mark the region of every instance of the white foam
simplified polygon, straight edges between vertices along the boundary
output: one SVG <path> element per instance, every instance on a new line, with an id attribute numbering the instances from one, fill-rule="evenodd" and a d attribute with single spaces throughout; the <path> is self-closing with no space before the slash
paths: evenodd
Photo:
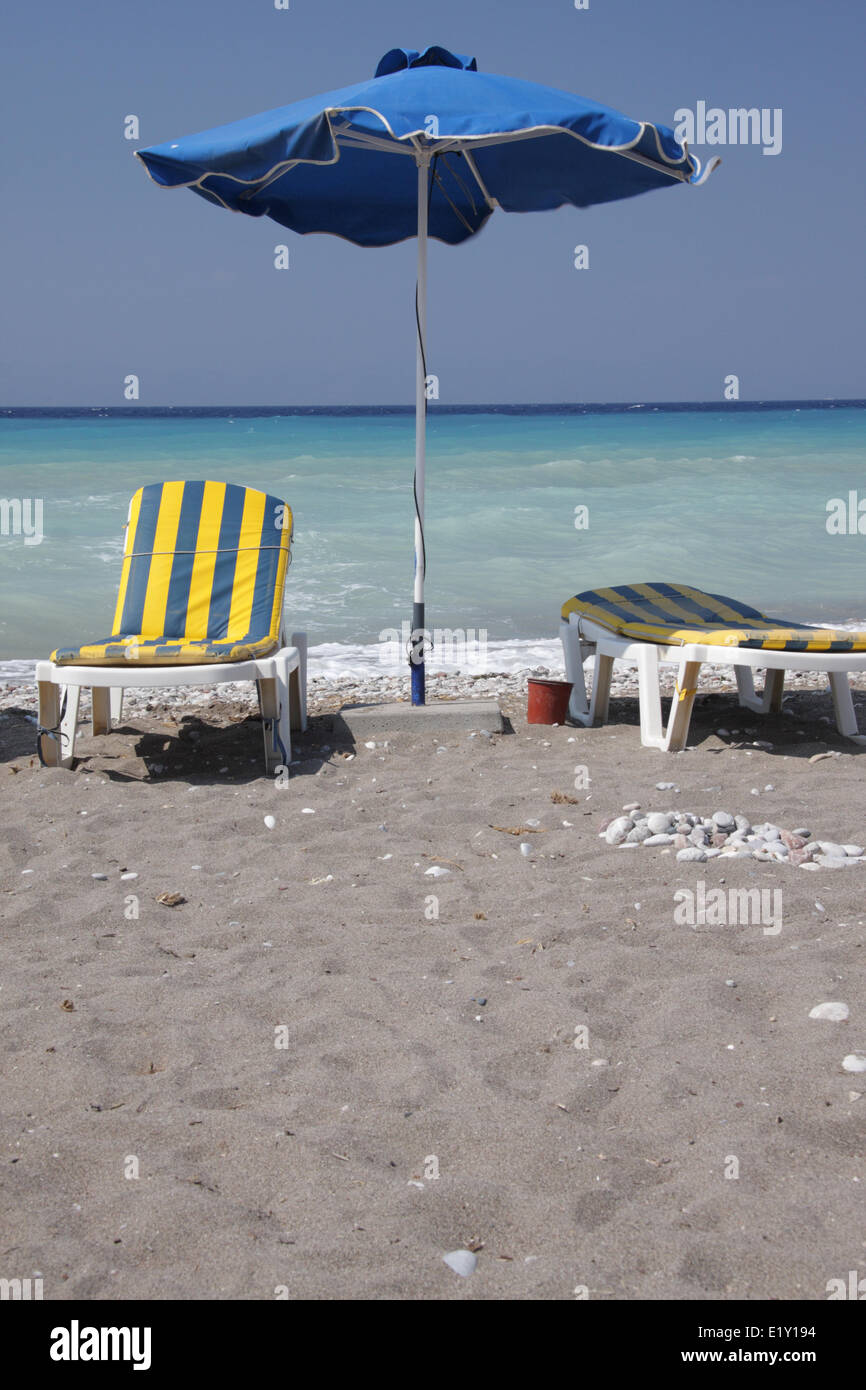
<path id="1" fill-rule="evenodd" d="M 561 677 L 564 669 L 562 649 L 558 638 L 488 640 L 486 644 L 468 643 L 464 652 L 457 644 L 452 652 L 446 647 L 439 651 L 435 648 L 428 656 L 426 666 L 428 674 L 507 675 L 545 667 L 554 678 Z M 393 644 L 379 642 L 355 644 L 333 642 L 313 645 L 308 650 L 308 673 L 310 678 L 331 681 L 349 681 L 404 674 L 409 659 L 402 651 L 396 652 Z M 35 660 L 12 659 L 0 662 L 0 682 L 15 684 L 33 684 L 35 680 Z M 865 620 L 815 625 L 844 631 L 866 629 Z"/>

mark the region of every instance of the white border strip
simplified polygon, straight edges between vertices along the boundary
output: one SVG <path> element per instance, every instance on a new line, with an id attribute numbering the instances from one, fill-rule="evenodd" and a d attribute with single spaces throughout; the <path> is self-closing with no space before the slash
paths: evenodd
<path id="1" fill-rule="evenodd" d="M 324 160 L 298 159 L 282 161 L 255 179 L 246 179 L 220 170 L 209 170 L 194 179 L 175 184 L 170 188 L 197 188 L 231 211 L 219 195 L 204 187 L 204 181 L 210 178 L 222 178 L 246 187 L 256 194 L 299 164 L 309 164 L 324 167 L 339 162 L 341 144 L 347 148 L 370 148 L 389 153 L 411 154 L 421 148 L 433 155 L 459 149 L 468 159 L 470 150 L 526 139 L 537 138 L 553 134 L 569 135 L 590 148 L 628 158 L 681 182 L 693 182 L 701 176 L 700 162 L 686 150 L 684 158 L 696 166 L 690 174 L 678 168 L 663 169 L 649 157 L 634 152 L 648 128 L 652 130 L 660 159 L 673 167 L 681 162 L 668 157 L 661 146 L 658 130 L 651 123 L 639 122 L 640 130 L 634 140 L 622 145 L 606 145 L 595 142 L 565 126 L 546 125 L 529 127 L 516 131 L 473 136 L 448 136 L 432 141 L 422 129 L 397 137 L 386 117 L 374 108 L 366 106 L 324 108 L 322 113 L 327 120 L 334 148 L 333 157 Z M 391 140 L 351 130 L 350 125 L 336 130 L 332 118 L 348 112 L 364 112 L 377 118 L 391 137 Z M 495 206 L 496 202 L 485 189 L 476 169 L 470 165 L 489 206 Z M 149 177 L 161 188 L 169 187 L 156 180 L 139 152 L 134 153 L 144 163 Z M 708 166 L 704 178 L 713 170 Z M 418 142 L 424 137 L 423 147 Z"/>

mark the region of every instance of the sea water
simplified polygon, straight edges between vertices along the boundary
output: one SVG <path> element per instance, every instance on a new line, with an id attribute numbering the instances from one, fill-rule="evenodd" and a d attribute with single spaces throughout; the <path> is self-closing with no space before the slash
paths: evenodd
<path id="1" fill-rule="evenodd" d="M 585 588 L 646 581 L 678 581 L 735 597 L 783 617 L 836 625 L 866 622 L 866 536 L 854 526 L 828 528 L 833 503 L 863 496 L 866 533 L 866 410 L 861 402 L 774 405 L 468 408 L 461 412 L 431 411 L 428 423 L 426 509 L 427 629 L 470 636 L 464 669 L 511 670 L 537 663 L 553 652 L 562 601 Z M 0 411 L 0 673 L 22 672 L 18 662 L 47 656 L 54 647 L 110 636 L 129 498 L 140 485 L 174 479 L 216 479 L 257 487 L 289 502 L 296 532 L 285 594 L 288 627 L 307 631 L 318 673 L 363 674 L 379 669 L 384 640 L 412 616 L 414 419 L 407 411 L 245 410 Z M 16 532 L 14 500 L 41 504 L 41 539 Z M 448 667 L 433 650 L 430 669 Z"/>

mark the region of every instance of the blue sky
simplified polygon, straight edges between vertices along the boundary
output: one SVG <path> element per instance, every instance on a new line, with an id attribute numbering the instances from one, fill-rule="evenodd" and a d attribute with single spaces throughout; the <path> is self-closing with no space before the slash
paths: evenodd
<path id="1" fill-rule="evenodd" d="M 327 236 L 296 237 L 271 223 L 224 213 L 186 192 L 156 189 L 132 151 L 371 76 L 379 56 L 391 47 L 436 44 L 476 56 L 480 67 L 583 93 L 634 116 L 674 126 L 680 108 L 742 106 L 782 110 L 782 149 L 773 157 L 756 144 L 696 149 L 700 157 L 720 153 L 724 164 L 702 188 L 679 188 L 597 208 L 525 215 L 495 214 L 479 237 L 457 249 L 431 244 L 428 361 L 447 403 L 721 399 L 726 375 L 737 374 L 742 399 L 863 397 L 864 252 L 863 65 L 866 13 L 861 0 L 725 0 L 592 0 L 584 11 L 569 0 L 368 0 L 293 0 L 281 11 L 269 0 L 89 0 L 85 6 L 45 0 L 7 13 L 0 69 L 0 108 L 6 140 L 2 165 L 3 331 L 0 340 L 0 405 L 123 405 L 123 377 L 139 375 L 142 405 L 407 403 L 414 401 L 414 243 L 368 251 Z M 290 244 L 291 269 L 274 270 L 274 245 Z M 574 246 L 589 245 L 590 269 L 574 270 Z M 124 117 L 140 118 L 141 139 L 124 139 Z"/>

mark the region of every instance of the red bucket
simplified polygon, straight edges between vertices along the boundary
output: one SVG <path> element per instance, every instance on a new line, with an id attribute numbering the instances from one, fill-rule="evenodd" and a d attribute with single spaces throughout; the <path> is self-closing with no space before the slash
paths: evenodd
<path id="1" fill-rule="evenodd" d="M 564 723 L 573 686 L 571 682 L 539 679 L 528 679 L 528 698 L 527 719 L 528 723 L 548 725 Z"/>

